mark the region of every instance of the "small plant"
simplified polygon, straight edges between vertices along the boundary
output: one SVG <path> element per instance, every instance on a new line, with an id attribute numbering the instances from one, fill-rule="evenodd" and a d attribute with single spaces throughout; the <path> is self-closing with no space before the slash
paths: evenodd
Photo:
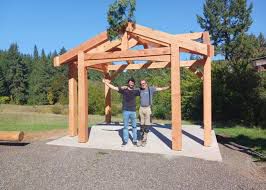
<path id="1" fill-rule="evenodd" d="M 112 4 L 110 6 L 107 15 L 107 19 L 109 24 L 109 28 L 107 30 L 109 40 L 114 40 L 118 38 L 121 38 L 121 34 L 124 32 L 125 28 L 129 22 L 135 23 L 135 19 L 134 14 L 135 10 L 136 2 L 135 0 L 117 0 Z"/>

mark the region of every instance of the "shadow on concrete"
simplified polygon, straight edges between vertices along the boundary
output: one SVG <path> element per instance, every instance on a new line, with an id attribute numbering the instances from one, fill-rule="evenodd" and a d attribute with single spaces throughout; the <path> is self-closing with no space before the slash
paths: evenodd
<path id="1" fill-rule="evenodd" d="M 186 135 L 188 137 L 201 145 L 204 145 L 204 141 L 201 139 L 193 135 L 182 129 L 182 134 Z"/>
<path id="2" fill-rule="evenodd" d="M 29 144 L 31 143 L 21 142 L 14 142 L 0 141 L 0 146 L 25 146 Z"/>
<path id="3" fill-rule="evenodd" d="M 182 130 L 182 134 L 183 134 L 189 138 L 202 145 L 204 145 L 204 141 L 201 139 L 188 132 L 183 129 Z M 152 124 L 152 128 L 157 128 L 155 127 L 168 129 L 170 130 L 171 129 L 171 125 L 169 124 L 165 124 L 163 125 L 156 123 L 155 122 L 153 126 Z M 169 142 L 162 141 L 168 146 Z M 169 140 L 166 136 L 165 138 L 162 139 L 164 139 L 167 138 Z"/>
<path id="4" fill-rule="evenodd" d="M 156 127 L 152 126 L 151 128 L 150 126 L 150 132 L 151 132 L 155 135 L 164 143 L 171 149 L 172 147 L 172 141 L 167 137 L 157 130 Z"/>
<path id="5" fill-rule="evenodd" d="M 150 132 L 151 132 L 155 135 L 164 143 L 171 149 L 172 147 L 172 140 L 167 137 L 155 128 L 162 128 L 171 130 L 171 124 L 163 124 L 154 123 L 150 128 Z M 204 145 L 204 141 L 196 136 L 190 133 L 183 129 L 182 130 L 182 134 L 193 140 L 201 145 Z M 121 143 L 123 140 L 123 128 L 119 129 L 113 130 L 112 129 L 108 130 L 109 129 L 102 129 L 105 131 L 117 131 L 121 139 Z M 100 123 L 96 125 L 104 125 L 119 126 L 123 127 L 123 123 L 115 122 L 109 124 L 105 123 Z M 129 138 L 132 142 L 133 140 L 133 138 L 130 132 L 129 137 Z M 138 139 L 140 139 L 140 133 L 138 129 Z M 131 127 L 130 129 L 129 127 L 129 131 L 132 131 Z M 139 124 L 138 125 L 139 127 Z"/>

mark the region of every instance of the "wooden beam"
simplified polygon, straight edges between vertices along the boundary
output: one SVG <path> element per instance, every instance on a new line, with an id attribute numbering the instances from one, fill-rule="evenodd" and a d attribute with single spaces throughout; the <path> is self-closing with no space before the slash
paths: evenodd
<path id="1" fill-rule="evenodd" d="M 20 131 L 0 131 L 0 141 L 22 141 L 24 137 L 24 132 Z"/>
<path id="2" fill-rule="evenodd" d="M 126 30 L 131 33 L 138 34 L 136 35 L 144 36 L 151 39 L 166 43 L 170 44 L 173 42 L 177 43 L 179 46 L 185 49 L 189 50 L 194 53 L 196 53 L 202 55 L 207 55 L 207 45 L 194 41 L 179 37 L 175 35 L 170 34 L 163 32 L 151 29 L 137 24 L 132 27 L 129 23 L 129 25 Z"/>
<path id="3" fill-rule="evenodd" d="M 85 42 L 74 48 L 59 56 L 56 56 L 54 59 L 54 66 L 59 66 L 62 64 L 70 62 L 76 59 L 79 51 L 85 52 L 90 50 L 90 49 L 94 48 L 99 45 L 107 41 L 108 41 L 107 33 L 105 32 L 104 32 Z"/>
<path id="4" fill-rule="evenodd" d="M 212 126 L 212 107 L 211 84 L 211 54 L 208 55 L 210 56 L 205 56 L 206 60 L 205 64 L 203 68 L 203 112 L 204 134 L 204 146 L 211 146 L 212 142 L 211 136 Z M 208 32 L 204 32 L 203 37 L 203 42 L 209 45 L 210 43 L 210 39 L 209 34 Z"/>
<path id="5" fill-rule="evenodd" d="M 98 68 L 96 68 L 92 66 L 86 68 L 89 69 L 97 71 L 103 73 L 103 70 Z"/>
<path id="6" fill-rule="evenodd" d="M 110 79 L 111 81 L 115 79 L 118 75 L 119 74 L 124 71 L 127 66 L 128 65 L 123 65 L 117 69 L 111 76 Z"/>
<path id="7" fill-rule="evenodd" d="M 172 118 L 172 149 L 178 151 L 182 150 L 182 136 L 181 117 L 181 103 L 180 82 L 180 66 L 179 47 L 177 44 L 173 43 L 171 46 L 171 98 Z"/>
<path id="8" fill-rule="evenodd" d="M 69 66 L 69 77 L 68 81 L 69 89 L 69 123 L 68 132 L 69 136 L 76 136 L 78 131 L 78 106 L 77 89 L 77 81 L 78 77 L 77 64 L 72 63 L 72 64 L 67 65 Z"/>
<path id="9" fill-rule="evenodd" d="M 82 51 L 78 53 L 78 109 L 78 125 L 79 123 L 78 130 L 78 139 L 80 143 L 84 143 L 88 141 L 88 135 L 89 137 L 88 130 L 88 85 L 87 74 L 87 70 L 84 64 L 84 51 L 83 53 Z"/>
<path id="10" fill-rule="evenodd" d="M 193 72 L 198 78 L 203 79 L 203 74 L 195 69 L 192 65 L 190 68 L 189 66 L 189 70 Z"/>
<path id="11" fill-rule="evenodd" d="M 136 64 L 124 65 L 126 64 L 118 65 L 111 65 L 111 64 L 106 67 L 108 67 L 108 71 L 115 71 L 120 69 L 123 68 L 123 70 L 130 70 L 147 69 L 151 69 L 166 68 L 171 66 L 171 63 L 169 62 L 154 62 L 148 61 L 147 63 L 141 64 Z M 180 67 L 187 67 L 196 66 L 200 66 L 204 65 L 205 61 L 206 60 L 189 60 L 187 61 L 180 61 Z"/>
<path id="12" fill-rule="evenodd" d="M 211 136 L 212 126 L 212 116 L 211 103 L 212 99 L 211 94 L 211 58 L 209 57 L 207 57 L 206 62 L 204 66 L 203 79 L 203 99 L 204 119 L 203 124 L 204 122 L 204 146 L 211 146 L 212 142 Z"/>
<path id="13" fill-rule="evenodd" d="M 91 60 L 85 61 L 85 66 L 89 67 L 90 66 L 97 64 L 107 63 L 111 62 L 120 61 L 128 61 L 132 60 L 147 61 L 165 62 L 170 62 L 170 55 L 162 55 L 160 56 L 151 56 L 139 57 L 123 58 L 104 59 L 102 60 Z"/>
<path id="14" fill-rule="evenodd" d="M 130 70 L 147 69 L 152 69 L 161 68 L 170 67 L 170 62 L 152 62 L 148 61 L 148 63 L 142 64 L 134 64 L 124 65 L 126 64 L 120 65 L 108 65 L 108 69 L 109 71 L 113 71 L 113 70 L 115 71 L 120 69 L 123 68 L 123 70 Z"/>
<path id="15" fill-rule="evenodd" d="M 179 34 L 174 35 L 177 37 L 180 38 L 186 38 L 190 40 L 194 40 L 202 38 L 203 32 L 195 32 L 191 33 Z"/>
<path id="16" fill-rule="evenodd" d="M 123 36 L 122 37 L 121 50 L 123 51 L 128 49 L 128 36 L 127 32 L 124 32 Z"/>
<path id="17" fill-rule="evenodd" d="M 128 40 L 128 49 L 129 49 L 137 45 L 138 43 L 138 41 L 136 39 L 132 38 Z M 118 47 L 118 48 L 122 49 L 122 45 L 121 43 Z"/>
<path id="18" fill-rule="evenodd" d="M 153 47 L 168 47 L 171 46 L 167 43 L 155 40 L 155 39 L 148 38 L 144 36 L 139 36 L 135 34 L 131 33 L 128 34 L 139 42 L 139 44 L 148 44 Z"/>
<path id="19" fill-rule="evenodd" d="M 104 52 L 112 50 L 115 50 L 115 48 L 121 50 L 121 39 L 119 39 L 112 41 L 108 41 L 86 52 L 87 53 L 97 53 Z M 128 40 L 128 48 L 131 48 L 137 45 L 138 43 L 138 41 L 132 38 Z"/>
<path id="20" fill-rule="evenodd" d="M 85 56 L 85 60 L 87 60 L 85 64 L 87 66 L 89 66 L 97 64 L 110 62 L 117 61 L 121 61 L 140 60 L 146 60 L 161 61 L 165 61 L 169 62 L 170 60 L 170 55 L 169 57 L 170 52 L 170 48 L 166 47 L 162 48 L 158 48 L 139 50 L 129 50 L 114 52 L 106 52 L 102 53 L 86 54 Z"/>
<path id="21" fill-rule="evenodd" d="M 164 48 L 156 48 L 140 50 L 129 50 L 114 52 L 106 52 L 102 53 L 86 54 L 85 56 L 85 60 L 94 60 L 111 59 L 118 58 L 123 59 L 135 57 L 144 57 L 151 56 L 166 55 L 170 55 L 170 48 L 166 47 L 162 47 Z"/>
<path id="22" fill-rule="evenodd" d="M 107 123 L 111 123 L 111 91 L 110 87 L 105 84 L 105 122 Z M 110 80 L 111 78 L 109 73 L 105 73 L 105 79 L 106 79 Z"/>
<path id="23" fill-rule="evenodd" d="M 121 45 L 121 40 L 119 39 L 112 41 L 106 41 L 105 43 L 101 44 L 98 46 L 86 52 L 87 53 L 96 53 L 108 51 Z"/>
<path id="24" fill-rule="evenodd" d="M 105 72 L 105 69 L 104 68 L 106 64 L 96 64 L 98 65 L 93 65 L 87 68 L 90 69 L 96 70 L 101 72 Z"/>

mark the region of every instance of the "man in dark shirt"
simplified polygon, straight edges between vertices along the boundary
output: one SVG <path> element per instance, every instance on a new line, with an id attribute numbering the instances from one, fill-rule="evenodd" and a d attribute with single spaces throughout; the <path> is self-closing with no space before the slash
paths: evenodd
<path id="1" fill-rule="evenodd" d="M 131 120 L 133 137 L 133 144 L 136 145 L 137 145 L 137 135 L 136 116 L 136 96 L 139 96 L 141 91 L 134 89 L 135 84 L 135 80 L 133 79 L 129 79 L 128 82 L 128 88 L 124 89 L 123 89 L 120 87 L 112 86 L 114 85 L 110 84 L 110 81 L 103 79 L 103 82 L 112 89 L 117 91 L 123 95 L 123 99 L 122 106 L 124 127 L 123 130 L 123 146 L 127 144 L 128 142 L 129 137 L 128 132 L 129 119 Z"/>

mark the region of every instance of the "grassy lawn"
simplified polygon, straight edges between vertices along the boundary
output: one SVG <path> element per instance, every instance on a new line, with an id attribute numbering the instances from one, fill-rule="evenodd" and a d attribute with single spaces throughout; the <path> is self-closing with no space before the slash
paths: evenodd
<path id="1" fill-rule="evenodd" d="M 249 128 L 242 126 L 238 125 L 227 127 L 226 128 L 226 124 L 221 124 L 214 126 L 214 127 L 217 137 L 217 139 L 223 143 L 232 145 L 238 148 L 244 152 L 246 151 L 248 153 L 255 157 L 257 157 L 263 160 L 265 160 L 266 156 L 266 129 L 254 128 Z M 243 146 L 245 147 L 240 147 Z"/>
<path id="2" fill-rule="evenodd" d="M 68 124 L 67 110 L 67 106 L 61 106 L 60 109 L 62 114 L 53 114 L 54 106 L 40 106 L 16 105 L 0 104 L 0 131 L 23 131 L 25 132 L 44 131 L 56 129 L 62 129 L 67 128 Z M 100 115 L 89 115 L 89 120 L 88 125 L 91 126 L 95 124 L 100 123 L 104 121 L 104 116 Z M 120 114 L 116 116 L 112 116 L 112 120 L 120 122 L 122 121 L 122 115 Z M 166 120 L 154 120 L 154 122 L 159 123 L 169 123 L 172 121 Z M 184 121 L 184 124 L 188 124 L 188 122 Z"/>
<path id="3" fill-rule="evenodd" d="M 0 130 L 3 131 L 28 131 L 26 132 L 33 131 L 42 131 L 56 129 L 62 128 L 66 128 L 67 124 L 67 120 L 66 116 L 62 115 L 47 114 L 31 113 L 27 112 L 23 113 L 24 112 L 11 113 L 7 112 L 5 113 L 0 113 Z"/>
<path id="4" fill-rule="evenodd" d="M 67 128 L 68 124 L 68 118 L 66 114 L 53 114 L 52 111 L 54 106 L 30 106 L 4 105 L 0 105 L 0 131 L 18 131 L 31 132 L 44 131 L 56 129 L 62 129 Z M 104 121 L 104 117 L 96 115 L 89 115 L 89 126 L 94 124 L 99 123 Z M 67 113 L 66 108 L 68 107 L 62 106 L 62 113 Z"/>

